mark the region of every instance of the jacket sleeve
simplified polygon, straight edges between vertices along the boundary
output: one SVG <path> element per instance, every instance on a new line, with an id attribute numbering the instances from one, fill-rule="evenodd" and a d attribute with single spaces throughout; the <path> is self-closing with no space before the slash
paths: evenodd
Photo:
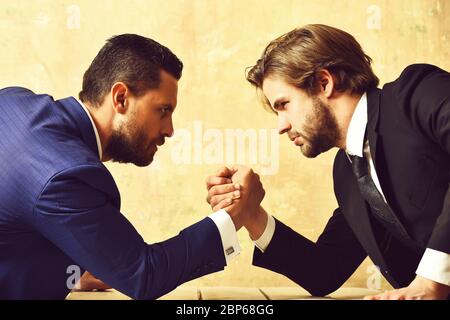
<path id="1" fill-rule="evenodd" d="M 96 166 L 85 165 L 65 170 L 52 177 L 37 199 L 33 215 L 33 224 L 39 232 L 84 269 L 88 270 L 95 276 L 114 288 L 135 299 L 154 299 L 172 290 L 182 283 L 209 273 L 216 272 L 223 269 L 226 264 L 219 232 L 216 226 L 210 218 L 206 218 L 180 232 L 177 236 L 159 243 L 147 244 L 131 224 L 119 211 L 117 201 L 111 191 L 116 187 L 107 169 Z"/>
<path id="2" fill-rule="evenodd" d="M 253 259 L 253 264 L 268 269 L 286 276 L 301 286 L 314 296 L 323 296 L 335 291 L 351 276 L 367 255 L 347 223 L 340 209 L 336 209 L 316 243 L 309 240 L 277 220 L 273 237 L 267 249 L 263 253 L 255 247 Z"/>
<path id="3" fill-rule="evenodd" d="M 446 154 L 448 163 L 450 163 L 450 73 L 431 65 L 413 65 L 406 68 L 395 83 L 394 91 L 396 94 L 401 105 L 405 108 L 404 112 L 411 122 L 411 124 L 432 142 L 439 146 L 443 153 Z M 428 243 L 427 247 L 450 254 L 450 183 L 445 196 L 441 213 L 436 221 L 434 228 Z M 448 181 L 450 181 L 450 172 L 446 172 L 449 177 Z"/>

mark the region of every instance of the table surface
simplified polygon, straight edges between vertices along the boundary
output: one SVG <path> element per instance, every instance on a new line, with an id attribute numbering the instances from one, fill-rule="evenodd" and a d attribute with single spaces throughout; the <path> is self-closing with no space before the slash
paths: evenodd
<path id="1" fill-rule="evenodd" d="M 358 300 L 363 298 L 364 296 L 376 294 L 380 292 L 363 288 L 341 288 L 326 297 L 313 297 L 305 290 L 299 287 L 226 287 L 222 286 L 214 287 L 197 287 L 181 286 L 173 291 L 159 298 L 158 300 L 312 300 Z M 72 292 L 65 298 L 68 300 L 130 300 L 131 298 L 115 290 L 111 290 L 92 292 Z"/>

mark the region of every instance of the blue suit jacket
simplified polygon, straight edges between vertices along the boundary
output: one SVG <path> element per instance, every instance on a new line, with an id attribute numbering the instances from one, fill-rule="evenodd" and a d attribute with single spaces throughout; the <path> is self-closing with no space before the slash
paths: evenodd
<path id="1" fill-rule="evenodd" d="M 73 283 L 73 265 L 81 267 L 81 272 L 86 270 L 114 288 L 133 298 L 140 299 L 156 298 L 172 290 L 182 283 L 206 274 L 222 270 L 226 264 L 219 232 L 213 220 L 206 218 L 180 232 L 178 236 L 162 242 L 150 245 L 146 243 L 131 224 L 120 212 L 120 195 L 112 176 L 99 159 L 95 136 L 90 120 L 80 104 L 72 97 L 54 101 L 50 95 L 37 95 L 28 89 L 13 87 L 0 90 L 0 299 L 64 299 Z"/>

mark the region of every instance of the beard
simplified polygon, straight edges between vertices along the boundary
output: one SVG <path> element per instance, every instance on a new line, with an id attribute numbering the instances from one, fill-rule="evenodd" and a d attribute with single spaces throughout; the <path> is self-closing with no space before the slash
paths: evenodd
<path id="1" fill-rule="evenodd" d="M 312 111 L 306 118 L 305 124 L 306 123 L 301 131 L 293 129 L 289 134 L 291 136 L 300 136 L 304 141 L 303 145 L 300 147 L 303 154 L 309 158 L 315 158 L 320 154 L 327 151 L 337 145 L 340 138 L 340 133 L 336 119 L 329 106 L 322 102 L 318 97 L 314 97 Z"/>
<path id="2" fill-rule="evenodd" d="M 113 130 L 110 141 L 105 151 L 106 155 L 110 157 L 113 162 L 126 163 L 132 163 L 140 167 L 148 166 L 153 161 L 154 155 L 157 151 L 156 144 L 160 144 L 164 143 L 164 138 L 160 138 L 149 143 L 147 138 L 143 130 L 139 130 L 131 118 L 130 120 L 121 123 L 117 128 Z"/>

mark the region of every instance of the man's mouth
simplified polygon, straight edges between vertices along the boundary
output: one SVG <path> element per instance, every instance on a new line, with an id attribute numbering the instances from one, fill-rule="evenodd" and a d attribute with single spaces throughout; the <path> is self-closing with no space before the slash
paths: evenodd
<path id="1" fill-rule="evenodd" d="M 157 151 L 158 147 L 158 146 L 162 146 L 165 142 L 164 140 L 162 140 L 158 141 L 159 142 L 149 144 L 148 149 L 150 149 L 155 148 Z"/>
<path id="2" fill-rule="evenodd" d="M 296 137 L 293 139 L 292 140 L 296 146 L 302 146 L 304 143 L 301 138 L 302 137 Z"/>

